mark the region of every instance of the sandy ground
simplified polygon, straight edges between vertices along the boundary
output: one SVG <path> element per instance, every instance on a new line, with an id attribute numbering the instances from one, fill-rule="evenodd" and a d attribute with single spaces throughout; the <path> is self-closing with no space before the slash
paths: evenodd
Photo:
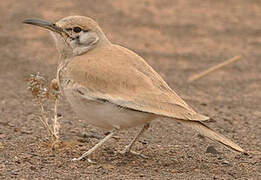
<path id="1" fill-rule="evenodd" d="M 122 149 L 131 139 L 139 128 L 121 132 L 90 157 L 98 163 L 90 165 L 87 161 L 73 162 L 69 160 L 80 155 L 100 140 L 87 137 L 92 133 L 102 138 L 106 132 L 88 125 L 83 119 L 78 119 L 65 100 L 60 101 L 59 111 L 63 116 L 61 123 L 61 138 L 67 144 L 53 152 L 48 144 L 46 131 L 38 120 L 39 110 L 27 88 L 25 80 L 31 73 L 38 72 L 45 75 L 49 80 L 55 76 L 57 53 L 49 33 L 42 29 L 22 24 L 21 21 L 27 18 L 40 18 L 54 21 L 66 16 L 78 14 L 95 18 L 111 41 L 133 50 L 145 58 L 149 64 L 158 71 L 172 88 L 192 106 L 198 111 L 212 117 L 211 121 L 205 124 L 232 139 L 244 148 L 251 151 L 261 151 L 261 125 L 260 121 L 261 113 L 261 73 L 260 53 L 261 43 L 261 4 L 259 0 L 200 1 L 184 0 L 134 0 L 130 1 L 108 0 L 49 1 L 38 1 L 30 0 L 24 1 L 11 0 L 0 2 L 0 115 L 0 179 L 183 179 L 261 179 L 261 155 L 253 154 L 247 156 L 236 153 L 199 135 L 190 129 L 184 127 L 174 121 L 156 120 L 135 146 L 135 150 L 143 153 L 148 159 L 133 155 L 127 156 L 120 155 L 117 151 Z M 242 60 L 226 67 L 206 77 L 191 83 L 187 82 L 188 77 L 236 55 L 242 55 Z M 207 148 L 213 146 L 219 153 L 207 153 Z"/>

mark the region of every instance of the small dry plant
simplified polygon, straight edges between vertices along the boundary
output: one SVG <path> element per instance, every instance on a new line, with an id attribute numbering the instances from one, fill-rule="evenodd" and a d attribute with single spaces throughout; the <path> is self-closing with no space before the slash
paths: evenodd
<path id="1" fill-rule="evenodd" d="M 34 74 L 31 74 L 29 78 L 27 80 L 28 85 L 28 89 L 32 94 L 40 108 L 40 110 L 41 114 L 39 118 L 43 125 L 47 130 L 49 135 L 50 135 L 53 149 L 54 145 L 60 142 L 60 141 L 59 133 L 60 125 L 58 120 L 62 117 L 58 117 L 57 112 L 58 101 L 59 99 L 60 93 L 57 81 L 55 78 L 50 84 L 46 79 L 46 78 L 38 73 Z M 53 112 L 54 114 L 52 118 L 50 114 L 50 113 L 47 112 L 47 108 L 44 106 L 49 103 L 54 104 L 54 108 Z M 53 122 L 49 122 L 49 119 L 53 120 L 51 121 Z"/>

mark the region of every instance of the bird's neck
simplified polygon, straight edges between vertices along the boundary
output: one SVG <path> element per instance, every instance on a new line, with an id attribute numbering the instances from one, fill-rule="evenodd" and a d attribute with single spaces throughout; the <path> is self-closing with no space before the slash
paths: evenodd
<path id="1" fill-rule="evenodd" d="M 70 61 L 72 61 L 75 56 L 84 55 L 82 54 L 88 55 L 89 52 L 94 51 L 96 50 L 94 49 L 101 49 L 106 48 L 106 47 L 111 45 L 111 43 L 103 33 L 103 36 L 101 35 L 98 43 L 96 44 L 92 47 L 88 49 L 88 47 L 84 53 L 76 55 L 70 47 L 66 45 L 62 48 L 58 48 L 59 54 L 59 56 L 58 65 L 61 66 L 65 67 Z"/>

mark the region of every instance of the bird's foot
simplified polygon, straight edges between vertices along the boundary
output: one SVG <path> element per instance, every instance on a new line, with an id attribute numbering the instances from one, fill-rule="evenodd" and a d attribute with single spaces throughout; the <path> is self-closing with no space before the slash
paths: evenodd
<path id="1" fill-rule="evenodd" d="M 147 159 L 149 158 L 140 152 L 133 151 L 129 149 L 127 148 L 129 147 L 126 148 L 122 151 L 118 151 L 119 153 L 126 156 L 131 154 L 142 157 L 142 158 Z"/>
<path id="2" fill-rule="evenodd" d="M 74 158 L 70 161 L 80 161 L 85 159 L 87 157 L 83 156 L 78 157 L 80 158 Z M 96 162 L 88 158 L 87 159 L 88 163 L 92 164 L 96 164 Z"/>

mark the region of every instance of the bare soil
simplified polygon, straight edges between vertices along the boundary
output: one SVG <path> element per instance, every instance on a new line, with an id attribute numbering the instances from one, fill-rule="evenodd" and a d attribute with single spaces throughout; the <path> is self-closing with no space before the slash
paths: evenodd
<path id="1" fill-rule="evenodd" d="M 171 87 L 192 106 L 198 111 L 213 118 L 205 124 L 230 138 L 249 151 L 261 151 L 261 108 L 261 65 L 260 61 L 261 55 L 261 2 L 257 0 L 226 0 L 212 1 L 200 0 L 196 1 L 188 0 L 134 0 L 130 1 L 96 0 L 61 1 L 57 0 L 35 1 L 1 0 L 0 6 L 0 137 L 0 179 L 257 179 L 261 179 L 261 155 L 250 153 L 249 156 L 236 153 L 218 144 L 200 136 L 195 132 L 173 121 L 158 120 L 152 123 L 150 128 L 135 146 L 135 150 L 143 153 L 148 159 L 133 155 L 123 156 L 117 152 L 130 142 L 138 128 L 122 131 L 91 156 L 97 163 L 92 165 L 86 161 L 71 162 L 72 158 L 79 156 L 105 136 L 105 131 L 90 126 L 82 119 L 78 119 L 64 99 L 60 102 L 59 111 L 63 116 L 61 123 L 61 135 L 64 145 L 55 150 L 51 149 L 48 143 L 46 130 L 42 126 L 39 120 L 39 108 L 34 102 L 32 96 L 27 90 L 25 79 L 33 72 L 39 72 L 45 75 L 50 80 L 55 76 L 56 62 L 58 55 L 49 33 L 42 29 L 22 24 L 21 21 L 27 18 L 40 18 L 54 21 L 69 15 L 82 15 L 94 18 L 100 25 L 111 41 L 133 50 L 145 58 L 164 78 Z M 187 79 L 191 76 L 236 55 L 242 55 L 242 60 L 228 66 L 199 80 L 188 84 Z M 94 134 L 97 138 L 89 137 Z M 218 152 L 213 151 L 214 147 Z"/>

